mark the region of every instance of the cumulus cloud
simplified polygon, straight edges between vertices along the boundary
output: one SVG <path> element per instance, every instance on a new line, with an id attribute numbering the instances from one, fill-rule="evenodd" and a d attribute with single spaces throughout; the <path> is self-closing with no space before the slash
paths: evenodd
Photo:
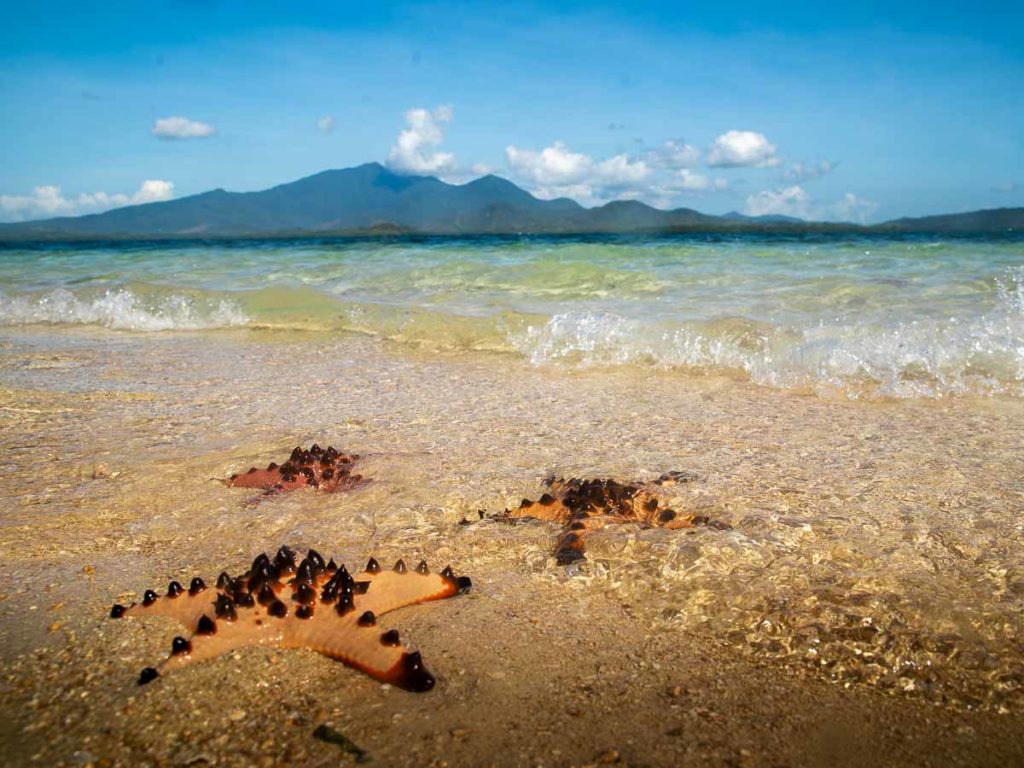
<path id="1" fill-rule="evenodd" d="M 541 150 L 506 147 L 506 158 L 511 176 L 537 196 L 543 198 L 570 197 L 584 204 L 599 204 L 614 199 L 641 199 L 659 207 L 673 207 L 681 196 L 694 197 L 723 191 L 729 186 L 726 180 L 694 171 L 691 167 L 700 161 L 700 150 L 680 140 L 668 140 L 658 147 L 634 156 L 618 154 L 603 160 L 569 149 L 565 143 L 557 142 Z"/>
<path id="2" fill-rule="evenodd" d="M 838 163 L 827 160 L 822 160 L 815 163 L 797 161 L 790 164 L 783 173 L 783 177 L 791 181 L 797 182 L 813 180 L 821 177 L 833 171 L 837 167 Z"/>
<path id="3" fill-rule="evenodd" d="M 572 149 L 561 140 L 540 148 L 508 145 L 505 150 L 508 177 L 541 199 L 569 197 L 585 205 L 601 204 L 614 199 L 640 199 L 660 207 L 680 205 L 680 198 L 712 195 L 731 188 L 729 182 L 706 171 L 696 171 L 704 158 L 701 150 L 681 139 L 670 139 L 657 146 L 638 149 L 636 153 L 620 153 L 609 156 L 594 156 Z M 487 165 L 459 163 L 453 153 L 442 148 L 454 116 L 453 107 L 444 105 L 431 109 L 416 107 L 405 112 L 405 126 L 389 150 L 385 163 L 397 172 L 434 175 L 452 183 L 461 183 L 494 170 Z M 767 167 L 781 164 L 775 149 L 760 133 L 731 131 L 719 136 L 709 153 L 709 165 Z M 626 126 L 612 122 L 609 130 L 618 130 Z"/>
<path id="4" fill-rule="evenodd" d="M 174 186 L 173 182 L 162 180 L 145 180 L 131 198 L 131 204 L 139 204 L 169 200 L 173 198 L 173 194 Z"/>
<path id="5" fill-rule="evenodd" d="M 172 199 L 174 195 L 174 183 L 164 180 L 145 180 L 133 194 L 97 192 L 81 194 L 75 197 L 65 197 L 59 185 L 47 185 L 36 187 L 30 195 L 0 195 L 0 219 L 7 221 L 22 221 L 61 216 L 72 216 L 99 212 L 122 206 L 162 201 Z"/>
<path id="6" fill-rule="evenodd" d="M 716 138 L 708 151 L 706 161 L 710 167 L 745 167 L 762 168 L 778 166 L 782 161 L 776 156 L 776 148 L 761 132 L 730 130 Z"/>
<path id="7" fill-rule="evenodd" d="M 646 156 L 649 163 L 654 166 L 667 168 L 675 170 L 693 167 L 699 163 L 701 155 L 700 150 L 684 141 L 675 139 L 665 141 L 661 146 L 648 152 Z"/>
<path id="8" fill-rule="evenodd" d="M 596 163 L 594 176 L 599 186 L 606 190 L 611 190 L 634 187 L 647 179 L 650 173 L 645 161 L 632 159 L 622 153 Z"/>
<path id="9" fill-rule="evenodd" d="M 494 173 L 496 169 L 489 165 L 481 163 L 474 163 L 467 166 L 458 166 L 452 170 L 448 171 L 443 174 L 443 180 L 452 184 L 463 184 L 483 176 Z"/>
<path id="10" fill-rule="evenodd" d="M 152 134 L 163 140 L 179 140 L 211 137 L 216 132 L 213 126 L 205 123 L 180 116 L 156 119 L 152 128 Z"/>
<path id="11" fill-rule="evenodd" d="M 506 159 L 513 176 L 530 187 L 535 195 L 547 199 L 566 196 L 588 203 L 599 202 L 616 196 L 635 197 L 639 193 L 638 189 L 650 174 L 650 169 L 643 160 L 634 159 L 622 153 L 603 160 L 596 160 L 587 154 L 571 151 L 563 142 L 556 142 L 542 150 L 522 149 L 511 145 L 506 148 Z"/>
<path id="12" fill-rule="evenodd" d="M 809 218 L 809 196 L 801 186 L 794 185 L 789 187 L 770 190 L 764 190 L 748 195 L 746 202 L 746 214 L 753 216 L 776 215 L 785 215 L 803 218 Z"/>
<path id="13" fill-rule="evenodd" d="M 811 220 L 835 220 L 862 223 L 866 223 L 877 209 L 877 203 L 860 197 L 851 192 L 845 193 L 839 200 L 829 203 L 816 203 L 799 184 L 787 187 L 769 190 L 763 190 L 748 196 L 746 202 L 746 213 L 753 216 L 774 215 L 786 215 Z"/>
<path id="14" fill-rule="evenodd" d="M 541 186 L 558 185 L 562 186 L 581 182 L 592 172 L 594 161 L 587 155 L 570 151 L 562 142 L 557 142 L 539 152 L 532 149 L 520 149 L 510 144 L 506 149 L 506 158 L 510 168 L 516 176 Z"/>
<path id="15" fill-rule="evenodd" d="M 726 179 L 720 178 L 711 178 L 705 175 L 691 171 L 684 168 L 677 172 L 673 180 L 677 182 L 680 189 L 687 191 L 692 191 L 696 192 L 714 190 L 723 190 L 728 187 L 728 183 Z"/>
<path id="16" fill-rule="evenodd" d="M 333 132 L 336 122 L 334 116 L 326 115 L 317 119 L 316 124 L 317 128 L 321 133 L 326 134 Z"/>
<path id="17" fill-rule="evenodd" d="M 455 157 L 452 153 L 437 151 L 444 139 L 445 126 L 453 120 L 454 113 L 451 106 L 441 105 L 431 111 L 423 108 L 410 109 L 405 114 L 407 128 L 400 133 L 394 145 L 390 148 L 386 163 L 393 169 L 400 172 L 433 174 L 456 171 Z"/>

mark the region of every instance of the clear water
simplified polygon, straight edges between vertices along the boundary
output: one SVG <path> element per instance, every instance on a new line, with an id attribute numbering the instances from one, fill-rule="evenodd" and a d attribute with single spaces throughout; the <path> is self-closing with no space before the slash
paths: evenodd
<path id="1" fill-rule="evenodd" d="M 81 324 L 143 332 L 214 330 L 233 327 L 363 332 L 428 349 L 502 352 L 521 356 L 537 366 L 647 366 L 695 374 L 726 373 L 768 386 L 861 396 L 932 398 L 961 394 L 1024 396 L 1024 240 L 1017 238 L 871 238 L 697 237 L 666 238 L 477 238 L 459 239 L 120 243 L 10 247 L 0 250 L 0 325 Z"/>
<path id="2" fill-rule="evenodd" d="M 0 577 L 20 590 L 6 601 L 0 648 L 48 628 L 31 610 L 39 588 L 75 581 L 86 565 L 97 571 L 81 601 L 67 600 L 68 612 L 91 624 L 122 591 L 145 586 L 136 573 L 143 565 L 157 584 L 190 562 L 204 574 L 285 542 L 363 558 L 370 553 L 451 562 L 508 616 L 532 616 L 539 595 L 561 612 L 579 611 L 576 595 L 601 595 L 624 605 L 644 631 L 731 649 L 769 667 L 954 706 L 1020 712 L 1024 704 L 1024 342 L 1024 244 L 1015 240 L 827 239 L 674 239 L 508 239 L 55 246 L 0 251 L 0 449 L 11 470 L 0 476 L 0 524 L 6 546 Z M 668 470 L 693 471 L 699 479 L 666 492 L 672 508 L 729 522 L 731 531 L 702 527 L 683 532 L 616 524 L 590 537 L 586 564 L 566 570 L 550 557 L 558 531 L 543 522 L 509 526 L 479 517 L 541 494 L 545 475 L 649 480 Z M 365 456 L 368 487 L 337 498 L 307 493 L 254 506 L 211 479 L 281 459 L 296 443 L 329 443 Z M 70 645 L 77 666 L 110 653 L 91 629 Z M 486 648 L 515 635 L 514 623 L 489 622 L 474 644 Z M 108 712 L 96 689 L 63 697 Z M 608 616 L 583 613 L 580 627 L 605 623 Z"/>

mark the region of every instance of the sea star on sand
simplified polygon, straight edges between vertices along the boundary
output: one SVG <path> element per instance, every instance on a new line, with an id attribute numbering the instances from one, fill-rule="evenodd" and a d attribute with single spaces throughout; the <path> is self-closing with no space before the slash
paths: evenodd
<path id="1" fill-rule="evenodd" d="M 294 490 L 303 487 L 311 487 L 328 493 L 352 488 L 363 480 L 362 476 L 351 471 L 359 456 L 355 454 L 345 454 L 330 446 L 324 449 L 315 443 L 309 450 L 296 446 L 287 461 L 280 465 L 272 462 L 264 469 L 251 468 L 245 473 L 233 475 L 223 482 L 230 487 L 259 488 L 271 493 Z"/>
<path id="2" fill-rule="evenodd" d="M 160 671 L 170 670 L 250 645 L 273 645 L 285 648 L 306 647 L 341 661 L 381 681 L 416 692 L 431 690 L 436 680 L 423 666 L 419 653 L 405 650 L 396 631 L 376 629 L 378 616 L 405 606 L 450 597 L 470 590 L 470 578 L 455 576 L 450 567 L 433 574 L 424 561 L 410 571 L 401 559 L 388 571 L 371 558 L 363 571 L 354 578 L 343 565 L 327 562 L 312 548 L 297 566 L 294 551 L 283 545 L 272 559 L 264 553 L 255 559 L 248 572 L 233 578 L 223 571 L 212 589 L 196 576 L 187 588 L 172 580 L 164 597 L 149 589 L 141 602 L 127 607 L 115 604 L 110 611 L 111 618 L 126 616 L 167 616 L 178 620 L 188 631 L 188 636 L 174 637 L 170 656 L 161 664 Z M 149 666 L 140 673 L 139 684 L 146 684 L 158 676 L 158 670 Z"/>
<path id="3" fill-rule="evenodd" d="M 585 537 L 588 532 L 616 523 L 636 523 L 673 529 L 691 528 L 701 524 L 721 529 L 731 528 L 728 524 L 712 520 L 705 515 L 681 514 L 664 505 L 646 484 L 636 482 L 621 483 L 611 479 L 569 479 L 548 477 L 544 482 L 549 491 L 535 501 L 524 498 L 517 509 L 503 511 L 504 519 L 533 518 L 557 522 L 564 527 L 555 548 L 555 558 L 560 565 L 567 565 L 585 558 Z M 669 486 L 692 480 L 690 473 L 670 472 L 661 476 L 652 484 L 660 486 Z"/>

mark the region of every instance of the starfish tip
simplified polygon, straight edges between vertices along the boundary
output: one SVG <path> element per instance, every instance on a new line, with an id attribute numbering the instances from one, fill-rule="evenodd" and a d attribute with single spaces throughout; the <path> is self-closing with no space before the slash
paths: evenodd
<path id="1" fill-rule="evenodd" d="M 433 676 L 424 666 L 419 652 L 411 652 L 403 655 L 400 664 L 400 669 L 393 683 L 399 687 L 414 692 L 426 692 L 432 689 L 437 682 Z"/>

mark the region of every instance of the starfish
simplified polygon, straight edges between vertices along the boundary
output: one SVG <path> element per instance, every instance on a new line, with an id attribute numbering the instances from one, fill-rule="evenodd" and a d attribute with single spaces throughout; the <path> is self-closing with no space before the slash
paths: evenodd
<path id="1" fill-rule="evenodd" d="M 621 483 L 611 479 L 569 479 L 548 477 L 543 483 L 550 490 L 535 501 L 524 498 L 517 509 L 507 509 L 499 516 L 507 520 L 522 518 L 534 518 L 556 522 L 564 526 L 554 551 L 558 565 L 567 565 L 585 559 L 585 537 L 588 532 L 613 524 L 630 523 L 674 529 L 692 528 L 698 525 L 706 525 L 720 529 L 730 529 L 728 524 L 712 520 L 705 515 L 681 514 L 666 506 L 661 501 L 647 484 L 635 482 Z M 659 486 L 670 486 L 693 480 L 693 475 L 683 472 L 670 472 L 659 477 L 653 484 Z"/>
<path id="2" fill-rule="evenodd" d="M 360 670 L 374 678 L 414 692 L 429 691 L 436 681 L 423 665 L 419 652 L 406 651 L 396 630 L 377 630 L 377 617 L 404 606 L 450 597 L 470 590 L 470 578 L 455 576 L 450 567 L 433 574 L 424 561 L 410 571 L 401 559 L 388 571 L 371 557 L 363 572 L 353 577 L 343 565 L 327 562 L 312 548 L 297 566 L 295 552 L 283 545 L 273 559 L 261 553 L 246 573 L 233 578 L 223 571 L 212 589 L 200 577 L 193 578 L 187 590 L 178 581 L 171 581 L 164 596 L 147 589 L 141 602 L 128 607 L 115 604 L 110 611 L 111 618 L 159 616 L 173 617 L 188 630 L 187 636 L 174 637 L 170 655 L 158 669 L 151 667 L 143 669 L 138 682 L 145 685 L 164 672 L 250 645 L 273 645 L 285 648 L 308 647 Z"/>
<path id="3" fill-rule="evenodd" d="M 359 455 L 341 453 L 329 445 L 325 450 L 315 443 L 308 451 L 298 446 L 294 448 L 288 460 L 280 465 L 273 462 L 264 469 L 250 468 L 246 473 L 233 475 L 223 482 L 230 487 L 259 488 L 271 493 L 288 491 L 303 487 L 309 487 L 329 493 L 353 488 L 363 480 L 362 476 L 350 472 Z"/>

